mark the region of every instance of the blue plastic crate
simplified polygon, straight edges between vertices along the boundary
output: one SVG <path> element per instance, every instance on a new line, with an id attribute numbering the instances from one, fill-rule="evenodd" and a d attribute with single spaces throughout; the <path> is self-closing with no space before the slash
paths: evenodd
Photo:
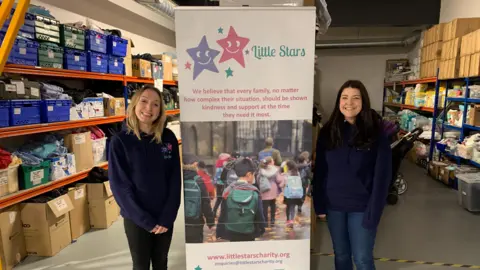
<path id="1" fill-rule="evenodd" d="M 117 36 L 111 35 L 109 36 L 108 37 L 108 47 L 107 45 L 108 50 L 108 54 L 115 56 L 124 57 L 126 56 L 127 52 L 128 40 L 119 37 Z"/>
<path id="2" fill-rule="evenodd" d="M 0 100 L 0 127 L 8 127 L 9 125 L 9 118 L 10 102 L 9 100 Z"/>
<path id="3" fill-rule="evenodd" d="M 113 56 L 109 56 L 109 62 L 108 69 L 108 73 L 113 74 L 114 74 L 124 75 L 124 58 Z"/>
<path id="4" fill-rule="evenodd" d="M 93 72 L 104 73 L 108 73 L 108 55 L 100 53 L 91 52 L 87 52 L 87 65 L 88 71 Z"/>
<path id="5" fill-rule="evenodd" d="M 61 100 L 49 99 L 47 100 L 41 100 L 41 121 L 44 123 L 60 122 L 65 121 L 70 121 L 70 109 L 72 102 L 71 100 Z"/>
<path id="6" fill-rule="evenodd" d="M 83 51 L 76 50 L 70 49 L 65 49 L 64 54 L 64 68 L 69 70 L 86 71 L 87 71 L 87 53 Z"/>
<path id="7" fill-rule="evenodd" d="M 85 34 L 86 42 L 86 50 L 106 54 L 107 52 L 107 36 L 105 35 L 92 30 L 87 30 Z"/>
<path id="8" fill-rule="evenodd" d="M 36 66 L 38 63 L 38 51 L 39 43 L 35 41 L 26 39 L 17 38 L 14 43 L 11 50 L 8 58 L 6 63 L 18 64 L 32 66 Z M 4 34 L 0 33 L 0 42 L 3 42 Z"/>
<path id="9" fill-rule="evenodd" d="M 37 124 L 41 123 L 41 116 L 40 110 L 41 100 L 12 100 L 10 108 L 10 126 L 19 126 L 24 125 Z"/>
<path id="10" fill-rule="evenodd" d="M 25 16 L 24 23 L 19 30 L 18 35 L 19 36 L 30 39 L 35 39 L 35 15 L 26 12 Z M 4 34 L 6 33 L 8 28 L 10 24 L 11 18 L 8 18 L 5 22 L 0 32 Z M 11 14 L 13 15 L 14 9 L 13 9 Z"/>

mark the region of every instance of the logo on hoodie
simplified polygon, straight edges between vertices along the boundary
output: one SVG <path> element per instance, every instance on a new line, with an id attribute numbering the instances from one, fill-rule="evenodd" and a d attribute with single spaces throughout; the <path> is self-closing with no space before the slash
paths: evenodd
<path id="1" fill-rule="evenodd" d="M 165 159 L 171 159 L 172 157 L 172 153 L 173 147 L 171 143 L 167 143 L 165 144 L 161 147 L 161 151 L 163 154 Z"/>

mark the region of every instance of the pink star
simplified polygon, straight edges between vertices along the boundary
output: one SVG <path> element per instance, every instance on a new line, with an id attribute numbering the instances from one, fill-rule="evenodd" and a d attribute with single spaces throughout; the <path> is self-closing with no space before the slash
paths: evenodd
<path id="1" fill-rule="evenodd" d="M 242 37 L 238 36 L 234 28 L 231 25 L 227 37 L 223 39 L 217 40 L 217 43 L 224 49 L 219 63 L 221 63 L 233 58 L 243 67 L 245 67 L 244 57 L 243 53 L 243 49 L 246 47 L 249 42 L 249 38 Z"/>
<path id="2" fill-rule="evenodd" d="M 191 70 L 191 63 L 187 61 L 185 64 L 185 69 Z"/>

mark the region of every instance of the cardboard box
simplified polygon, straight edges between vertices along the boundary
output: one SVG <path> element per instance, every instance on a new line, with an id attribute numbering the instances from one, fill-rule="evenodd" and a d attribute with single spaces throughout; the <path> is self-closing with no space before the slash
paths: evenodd
<path id="1" fill-rule="evenodd" d="M 470 56 L 470 60 L 469 77 L 476 77 L 480 76 L 480 53 L 475 53 Z"/>
<path id="2" fill-rule="evenodd" d="M 124 59 L 125 71 L 125 75 L 128 76 L 133 76 L 132 57 L 132 48 L 134 47 L 133 40 L 127 37 L 123 37 L 129 41 L 128 43 L 126 56 Z"/>
<path id="3" fill-rule="evenodd" d="M 467 56 L 462 56 L 460 59 L 460 64 L 459 77 L 467 77 L 469 76 L 470 68 L 470 62 L 471 56 L 469 55 Z"/>
<path id="4" fill-rule="evenodd" d="M 447 165 L 446 163 L 435 161 L 433 161 L 429 163 L 428 167 L 428 171 L 429 175 L 433 177 L 434 179 L 438 179 L 438 177 L 440 169 L 446 167 Z"/>
<path id="5" fill-rule="evenodd" d="M 23 223 L 26 244 L 27 254 L 39 256 L 53 256 L 69 245 L 72 241 L 69 217 L 68 213 L 74 208 L 68 195 L 63 195 L 44 203 L 23 203 L 21 206 L 21 219 Z"/>
<path id="6" fill-rule="evenodd" d="M 91 169 L 94 165 L 92 148 L 91 135 L 89 130 L 88 132 L 71 134 L 64 136 L 64 143 L 68 150 L 75 155 L 75 159 L 76 169 L 78 173 L 84 170 Z"/>
<path id="7" fill-rule="evenodd" d="M 474 126 L 480 126 L 480 105 L 474 104 L 472 104 L 469 111 L 468 110 L 467 120 L 467 124 Z"/>
<path id="8" fill-rule="evenodd" d="M 441 52 L 441 59 L 443 60 L 447 60 L 456 58 L 460 55 L 460 51 L 462 39 L 461 38 L 457 38 L 452 40 L 443 42 Z"/>
<path id="9" fill-rule="evenodd" d="M 444 28 L 445 24 L 444 23 L 433 26 L 424 33 L 423 45 L 424 47 L 434 43 L 436 42 L 443 41 L 443 36 Z"/>
<path id="10" fill-rule="evenodd" d="M 446 23 L 443 32 L 443 39 L 444 41 L 451 40 L 456 38 L 461 37 L 480 28 L 480 18 L 458 18 Z"/>
<path id="11" fill-rule="evenodd" d="M 443 167 L 439 168 L 437 180 L 441 181 L 442 182 L 447 185 L 451 185 L 453 182 L 455 178 L 455 166 L 445 166 L 447 167 Z"/>
<path id="12" fill-rule="evenodd" d="M 456 58 L 452 59 L 441 61 L 440 66 L 439 75 L 439 79 L 447 79 L 458 78 L 459 76 L 460 64 L 460 60 L 459 58 Z"/>
<path id="13" fill-rule="evenodd" d="M 0 251 L 1 265 L 2 269 L 10 270 L 24 259 L 27 255 L 25 240 L 22 225 L 20 212 L 20 208 L 17 204 L 13 206 L 5 209 L 0 212 Z"/>
<path id="14" fill-rule="evenodd" d="M 442 55 L 442 50 L 443 42 L 436 42 L 422 48 L 421 57 L 421 61 L 422 63 L 435 60 L 440 60 Z"/>
<path id="15" fill-rule="evenodd" d="M 87 186 L 88 201 L 91 202 L 91 201 L 108 199 L 109 198 L 113 196 L 113 194 L 111 190 L 109 181 L 105 181 L 107 182 L 99 183 L 88 183 Z"/>
<path id="16" fill-rule="evenodd" d="M 173 80 L 173 67 L 172 58 L 168 55 L 164 54 L 162 57 L 163 71 L 163 79 L 166 80 Z"/>
<path id="17" fill-rule="evenodd" d="M 140 77 L 148 78 L 152 78 L 151 62 L 143 59 L 134 59 L 132 60 L 133 76 Z"/>
<path id="18" fill-rule="evenodd" d="M 70 188 L 68 194 L 73 205 L 74 209 L 69 212 L 69 215 L 72 240 L 76 240 L 91 229 L 90 223 L 89 210 L 87 198 L 87 184 L 77 184 L 75 188 Z"/>
<path id="19" fill-rule="evenodd" d="M 99 229 L 106 229 L 110 227 L 118 218 L 119 214 L 119 208 L 113 196 L 106 199 L 98 199 L 89 201 L 89 207 L 90 223 L 92 228 Z"/>
<path id="20" fill-rule="evenodd" d="M 436 77 L 437 71 L 440 65 L 440 60 L 435 60 L 433 61 L 429 61 L 421 64 L 420 73 L 421 78 Z"/>
<path id="21" fill-rule="evenodd" d="M 109 98 L 104 98 L 104 106 L 105 116 L 116 116 L 125 115 L 125 99 L 123 98 L 113 98 L 107 99 Z"/>

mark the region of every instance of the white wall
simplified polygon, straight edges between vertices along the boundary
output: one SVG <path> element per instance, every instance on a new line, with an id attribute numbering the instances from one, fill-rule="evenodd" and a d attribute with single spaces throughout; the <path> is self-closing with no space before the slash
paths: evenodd
<path id="1" fill-rule="evenodd" d="M 42 1 L 40 0 L 31 0 L 31 4 L 42 6 L 48 9 L 53 16 L 62 23 L 71 23 L 80 21 L 87 25 L 87 18 L 95 25 L 102 28 L 115 29 L 120 29 L 123 36 L 131 38 L 135 46 L 132 50 L 132 54 L 140 54 L 144 53 L 159 54 L 165 52 L 175 52 L 175 48 L 164 44 L 144 36 L 138 35 L 120 28 L 117 26 L 104 23 L 102 21 L 112 21 L 112 18 L 107 18 L 108 12 L 104 12 L 105 18 L 101 21 L 91 19 L 86 17 L 46 3 L 47 1 L 52 2 L 56 2 L 49 0 Z M 115 18 L 120 23 L 124 23 L 129 18 Z M 146 24 L 142 27 L 148 27 L 152 28 L 152 26 Z M 61 0 L 64 1 L 72 1 L 70 0 Z M 101 2 L 105 0 L 97 0 Z M 153 28 L 152 31 L 156 31 Z"/>
<path id="2" fill-rule="evenodd" d="M 349 49 L 327 50 L 317 50 L 319 71 L 316 79 L 319 83 L 319 95 L 317 95 L 321 105 L 324 119 L 328 118 L 335 105 L 336 96 L 339 89 L 344 82 L 350 79 L 356 79 L 361 81 L 365 84 L 370 96 L 372 108 L 376 110 L 381 110 L 382 106 L 384 75 L 385 76 L 386 59 L 402 59 L 406 58 L 407 49 L 401 48 L 369 48 L 367 49 Z"/>
<path id="3" fill-rule="evenodd" d="M 448 22 L 456 18 L 461 18 L 480 17 L 480 0 L 441 0 L 440 23 Z"/>

